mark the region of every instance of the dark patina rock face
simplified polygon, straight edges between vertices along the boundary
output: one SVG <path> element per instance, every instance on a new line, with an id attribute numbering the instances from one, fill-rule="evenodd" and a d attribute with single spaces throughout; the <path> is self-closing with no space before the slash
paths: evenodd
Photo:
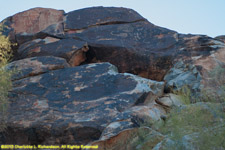
<path id="1" fill-rule="evenodd" d="M 175 51 L 174 47 L 178 39 L 176 32 L 164 28 L 158 27 L 150 23 L 133 10 L 121 8 L 106 8 L 98 7 L 96 8 L 92 8 L 75 11 L 67 14 L 65 28 L 65 34 L 66 38 L 77 38 L 87 41 L 90 47 L 90 50 L 87 55 L 89 59 L 86 61 L 93 62 L 100 61 L 109 62 L 117 66 L 120 72 L 128 72 L 152 79 L 161 80 L 168 68 L 172 65 L 172 61 Z M 85 16 L 91 13 L 98 17 L 92 20 L 87 23 Z M 76 22 L 82 23 L 80 25 Z"/>
<path id="2" fill-rule="evenodd" d="M 112 7 L 106 7 L 108 8 L 102 7 L 92 7 L 94 8 L 89 8 L 77 10 L 70 12 L 67 15 L 66 13 L 64 27 L 66 31 L 83 29 L 94 26 L 111 24 L 115 24 L 126 23 L 135 22 L 141 20 L 145 20 L 144 18 L 133 10 L 132 9 L 128 9 Z"/>
<path id="3" fill-rule="evenodd" d="M 98 37 L 93 36 L 96 32 L 96 28 L 89 28 L 84 31 L 80 33 L 68 33 L 68 37 L 78 37 L 88 42 L 90 47 L 90 51 L 88 57 L 92 63 L 97 60 L 104 62 L 107 61 L 117 66 L 120 72 L 128 72 L 140 75 L 140 76 L 157 80 L 162 80 L 163 76 L 171 65 L 175 52 L 174 46 L 177 41 L 177 33 L 163 28 L 157 27 L 146 21 L 138 21 L 138 22 L 122 24 L 112 24 L 105 26 L 98 26 L 97 31 Z"/>
<path id="4" fill-rule="evenodd" d="M 77 143 L 85 143 L 99 139 L 100 136 L 104 128 L 110 123 L 114 121 L 121 120 L 119 114 L 135 105 L 141 104 L 153 97 L 161 96 L 163 92 L 164 83 L 145 79 L 129 74 L 119 74 L 116 67 L 108 63 L 101 63 L 97 64 L 84 65 L 79 67 L 67 68 L 50 71 L 42 74 L 17 80 L 13 82 L 13 89 L 10 93 L 10 103 L 9 114 L 7 122 L 8 129 L 0 143 L 23 144 L 63 144 L 68 143 L 72 144 Z M 24 137 L 22 138 L 19 136 L 12 136 L 15 135 L 20 135 Z M 54 58 L 48 57 L 49 60 Z M 37 66 L 35 63 L 33 67 Z M 37 62 L 41 62 L 41 59 Z"/>
<path id="5" fill-rule="evenodd" d="M 82 41 L 73 39 L 64 39 L 60 40 L 55 38 L 46 37 L 48 38 L 42 39 L 37 39 L 30 42 L 27 42 L 20 46 L 20 48 L 18 50 L 19 59 L 24 58 L 32 57 L 37 56 L 54 56 L 58 57 L 65 58 L 70 65 L 73 66 L 77 66 L 79 65 L 86 60 L 86 53 L 89 49 L 86 43 Z"/>

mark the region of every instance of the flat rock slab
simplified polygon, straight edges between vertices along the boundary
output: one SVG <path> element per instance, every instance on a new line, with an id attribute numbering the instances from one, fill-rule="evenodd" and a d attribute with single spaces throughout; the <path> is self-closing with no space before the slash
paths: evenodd
<path id="1" fill-rule="evenodd" d="M 93 7 L 92 9 L 88 8 L 77 10 L 70 12 L 66 15 L 64 20 L 65 20 L 64 26 L 65 30 L 74 30 L 83 29 L 88 27 L 93 26 L 104 24 L 117 23 L 127 23 L 136 21 L 144 19 L 143 17 L 133 10 L 131 9 L 120 8 L 114 7 Z"/>
<path id="2" fill-rule="evenodd" d="M 44 56 L 40 57 L 36 57 L 28 58 L 12 62 L 13 63 L 8 64 L 7 68 L 15 71 L 15 73 L 12 77 L 12 80 L 17 80 L 28 77 L 33 76 L 34 76 L 48 72 L 48 71 L 60 69 L 64 68 L 69 67 L 69 65 L 66 61 L 65 59 L 51 56 Z"/>
<path id="3" fill-rule="evenodd" d="M 18 54 L 20 59 L 25 58 L 40 56 L 54 56 L 64 58 L 66 59 L 68 63 L 70 63 L 71 66 L 75 66 L 79 65 L 86 60 L 86 56 L 85 53 L 89 50 L 88 45 L 84 42 L 79 40 L 71 39 L 64 39 L 60 40 L 56 38 L 47 37 L 47 38 L 42 39 L 38 39 L 22 44 L 18 50 Z"/>
<path id="4" fill-rule="evenodd" d="M 22 79 L 13 82 L 14 87 L 10 94 L 10 101 L 9 114 L 7 122 L 8 129 L 5 138 L 1 139 L 1 143 L 26 144 L 43 144 L 82 143 L 86 143 L 98 139 L 106 126 L 113 121 L 117 121 L 115 118 L 118 114 L 135 105 L 145 102 L 149 97 L 149 95 L 160 95 L 163 91 L 164 83 L 145 79 L 129 74 L 119 74 L 116 67 L 108 63 L 99 63 L 70 68 L 66 68 L 52 71 L 36 76 Z M 24 139 L 20 139 L 22 135 Z"/>

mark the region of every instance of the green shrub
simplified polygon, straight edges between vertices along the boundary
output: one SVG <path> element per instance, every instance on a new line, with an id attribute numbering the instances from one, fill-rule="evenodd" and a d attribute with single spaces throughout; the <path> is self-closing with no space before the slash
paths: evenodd
<path id="1" fill-rule="evenodd" d="M 208 79 L 206 83 L 206 87 L 202 89 L 198 97 L 193 97 L 190 89 L 186 86 L 182 87 L 180 91 L 171 91 L 180 97 L 179 98 L 185 105 L 181 107 L 174 107 L 171 111 L 164 125 L 159 129 L 161 133 L 168 136 L 168 140 L 169 139 L 173 140 L 172 145 L 165 145 L 163 149 L 169 150 L 170 149 L 176 150 L 185 149 L 189 146 L 189 149 L 208 150 L 219 149 L 225 149 L 225 137 L 224 139 L 225 131 L 225 70 L 225 66 L 219 65 L 212 69 L 209 73 Z M 190 104 L 194 102 L 198 102 L 200 103 Z"/>
<path id="2" fill-rule="evenodd" d="M 12 86 L 11 77 L 14 71 L 10 71 L 5 68 L 5 67 L 9 61 L 12 55 L 11 43 L 10 42 L 8 38 L 1 34 L 1 31 L 0 33 L 0 131 L 4 130 L 5 126 L 5 120 L 7 116 L 8 100 L 8 92 L 11 88 Z M 2 27 L 0 24 L 0 29 L 2 29 Z"/>
<path id="3" fill-rule="evenodd" d="M 163 134 L 167 135 L 171 140 L 175 141 L 176 149 L 184 149 L 184 145 L 186 144 L 183 140 L 185 136 L 189 136 L 191 139 L 191 144 L 197 149 L 203 150 L 220 149 L 224 149 L 225 147 L 224 139 L 225 131 L 225 118 L 224 107 L 221 106 L 221 104 L 199 103 L 188 105 L 182 107 L 173 109 L 170 114 L 165 124 L 160 130 Z"/>
<path id="4" fill-rule="evenodd" d="M 172 91 L 172 93 L 176 94 L 181 102 L 184 104 L 189 104 L 193 101 L 192 98 L 193 100 L 191 89 L 187 86 L 183 86 L 180 90 Z"/>

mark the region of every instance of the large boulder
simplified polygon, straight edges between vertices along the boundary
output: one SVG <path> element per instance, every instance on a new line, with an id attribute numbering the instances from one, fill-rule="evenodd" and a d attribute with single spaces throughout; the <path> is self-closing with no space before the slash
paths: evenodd
<path id="1" fill-rule="evenodd" d="M 194 62 L 201 58 L 208 58 L 213 53 L 217 53 L 224 44 L 219 40 L 203 35 L 190 35 L 180 34 L 174 31 L 159 27 L 152 24 L 146 20 L 134 17 L 136 12 L 132 11 L 130 16 L 130 9 L 120 8 L 113 10 L 116 8 L 108 8 L 106 12 L 105 8 L 100 7 L 98 8 L 89 8 L 71 12 L 67 14 L 67 21 L 70 27 L 68 27 L 65 34 L 66 38 L 77 38 L 89 42 L 90 50 L 87 54 L 88 62 L 99 62 L 97 61 L 109 62 L 117 66 L 120 72 L 127 72 L 139 75 L 143 77 L 158 80 L 163 80 L 163 78 L 170 69 L 178 62 L 182 60 L 187 64 L 197 68 L 196 72 L 199 74 L 204 73 L 200 70 L 205 64 L 198 65 Z M 87 24 L 83 23 L 86 22 L 85 17 L 79 17 L 79 12 L 81 12 L 82 16 L 85 16 L 91 12 L 96 15 L 99 20 L 94 19 Z M 125 11 L 130 17 L 122 21 L 115 16 L 115 15 L 119 9 L 122 15 Z M 105 16 L 98 12 L 103 12 L 107 14 L 109 18 L 107 22 Z M 225 62 L 221 57 L 217 62 L 222 63 Z M 72 21 L 81 23 L 82 24 L 75 23 L 72 25 Z M 107 13 L 113 11 L 115 13 Z M 77 17 L 73 17 L 74 14 Z M 193 87 L 196 89 L 199 87 Z"/>
<path id="2" fill-rule="evenodd" d="M 148 78 L 156 80 L 162 80 L 165 74 L 172 65 L 172 61 L 176 52 L 175 45 L 178 40 L 178 35 L 176 32 L 156 26 L 152 24 L 145 20 L 137 20 L 136 22 L 124 23 L 113 23 L 106 25 L 99 25 L 85 29 L 81 31 L 77 32 L 67 32 L 66 35 L 67 38 L 78 38 L 88 42 L 90 49 L 89 53 L 87 55 L 89 62 L 95 62 L 99 61 L 104 62 L 109 62 L 117 66 L 120 72 L 127 72 L 142 76 Z"/>
<path id="3" fill-rule="evenodd" d="M 64 11 L 59 11 L 54 9 L 38 8 L 34 8 L 17 14 L 12 17 L 12 24 L 11 26 L 16 34 L 19 33 L 25 32 L 28 33 L 36 33 L 43 30 L 50 25 L 60 22 L 63 18 Z"/>
<path id="4" fill-rule="evenodd" d="M 18 13 L 4 20 L 3 22 L 7 27 L 7 31 L 6 29 L 4 33 L 10 35 L 10 39 L 16 41 L 21 39 L 17 39 L 15 38 L 19 38 L 15 36 L 22 34 L 23 35 L 28 35 L 35 34 L 43 30 L 49 26 L 53 24 L 56 24 L 63 21 L 64 11 L 62 10 L 58 10 L 46 8 L 35 8 L 22 12 Z"/>
<path id="5" fill-rule="evenodd" d="M 129 74 L 119 74 L 116 67 L 108 63 L 101 63 L 97 64 L 84 65 L 79 67 L 67 68 L 49 71 L 42 74 L 13 81 L 13 88 L 10 94 L 10 103 L 6 126 L 7 124 L 7 129 L 5 133 L 1 133 L 0 143 L 17 144 L 62 144 L 66 143 L 75 144 L 73 143 L 82 144 L 87 143 L 100 138 L 100 136 L 104 129 L 109 123 L 121 120 L 121 117 L 117 117 L 119 114 L 136 105 L 142 104 L 146 101 L 153 100 L 163 94 L 164 83 L 145 79 Z M 131 114 L 129 120 L 133 120 Z M 35 63 L 33 67 L 37 66 Z"/>
<path id="6" fill-rule="evenodd" d="M 76 31 L 81 29 L 85 29 L 89 27 L 101 25 L 116 24 L 124 23 L 128 23 L 135 22 L 141 20 L 145 20 L 142 16 L 133 10 L 131 9 L 120 8 L 112 7 L 91 7 L 93 8 L 88 8 L 77 10 L 70 12 L 65 15 L 65 21 L 64 25 L 65 31 L 71 31 L 71 30 L 76 32 Z"/>

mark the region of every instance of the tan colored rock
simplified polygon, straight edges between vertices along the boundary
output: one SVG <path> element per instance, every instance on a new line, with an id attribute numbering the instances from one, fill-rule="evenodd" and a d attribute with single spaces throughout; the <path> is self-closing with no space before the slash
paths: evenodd
<path id="1" fill-rule="evenodd" d="M 194 61 L 194 64 L 197 66 L 201 66 L 201 70 L 202 80 L 201 82 L 203 91 L 208 91 L 207 93 L 210 95 L 217 95 L 221 97 L 222 96 L 222 100 L 224 96 L 225 95 L 221 95 L 222 94 L 224 93 L 223 87 L 225 82 L 225 44 L 223 46 L 222 44 L 218 46 L 218 50 L 211 53 L 210 56 L 200 58 Z M 212 94 L 209 94 L 210 93 Z"/>
<path id="2" fill-rule="evenodd" d="M 34 8 L 17 14 L 12 17 L 12 24 L 11 26 L 14 30 L 15 34 L 24 32 L 29 33 L 36 33 L 41 31 L 48 27 L 50 25 L 55 24 L 59 22 L 63 21 L 63 17 L 64 11 L 61 11 L 53 9 L 39 8 Z"/>
<path id="3" fill-rule="evenodd" d="M 160 104 L 160 105 L 168 107 L 179 106 L 183 105 L 183 103 L 180 99 L 179 96 L 171 93 L 167 94 L 160 98 L 156 100 L 156 103 Z"/>

